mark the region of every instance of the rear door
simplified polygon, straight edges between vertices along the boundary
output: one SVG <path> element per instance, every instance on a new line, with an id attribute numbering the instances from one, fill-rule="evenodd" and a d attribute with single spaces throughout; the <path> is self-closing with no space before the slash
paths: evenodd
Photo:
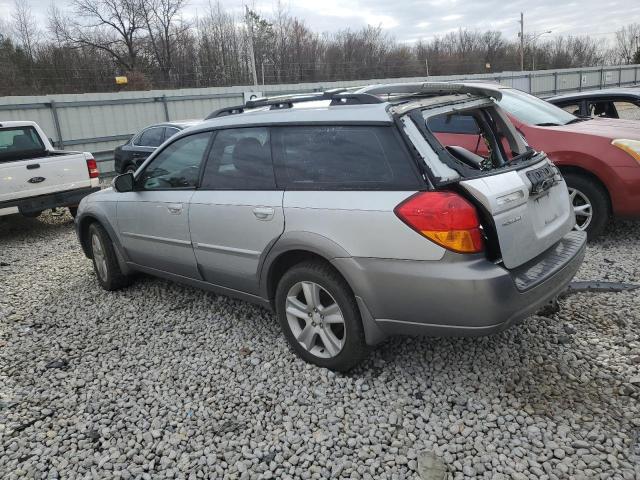
<path id="1" fill-rule="evenodd" d="M 254 294 L 258 294 L 258 267 L 262 256 L 284 231 L 283 191 L 276 188 L 271 153 L 270 131 L 267 127 L 222 129 L 215 136 L 204 172 L 201 186 L 192 197 L 189 213 L 192 243 L 200 272 L 206 281 L 228 288 Z"/>
<path id="2" fill-rule="evenodd" d="M 140 135 L 135 138 L 131 147 L 131 156 L 137 168 L 152 153 L 165 141 L 165 128 L 160 126 L 157 127 L 151 127 L 143 131 Z"/>
<path id="3" fill-rule="evenodd" d="M 47 151 L 35 128 L 31 126 L 0 128 L 0 202 L 17 199 L 82 188 L 91 186 L 85 154 L 77 152 L 51 152 Z"/>
<path id="4" fill-rule="evenodd" d="M 180 138 L 160 151 L 136 178 L 134 191 L 118 194 L 117 223 L 123 246 L 130 260 L 139 265 L 190 278 L 200 278 L 191 242 L 189 227 L 189 203 L 197 185 L 201 165 L 211 137 L 211 132 L 202 132 Z"/>

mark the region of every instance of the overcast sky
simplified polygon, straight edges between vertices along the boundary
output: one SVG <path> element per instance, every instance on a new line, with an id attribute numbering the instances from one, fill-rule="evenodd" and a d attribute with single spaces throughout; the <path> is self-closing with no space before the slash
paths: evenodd
<path id="1" fill-rule="evenodd" d="M 525 31 L 531 33 L 552 30 L 552 35 L 563 34 L 588 35 L 606 39 L 622 25 L 640 21 L 640 0 L 617 1 L 585 0 L 565 3 L 557 0 L 517 0 L 513 1 L 491 0 L 284 0 L 283 4 L 291 15 L 304 19 L 307 25 L 319 32 L 331 32 L 346 28 L 357 29 L 368 24 L 381 25 L 399 41 L 413 42 L 421 38 L 427 39 L 462 27 L 482 30 L 491 29 L 500 30 L 507 38 L 515 38 L 518 30 L 519 13 L 523 11 L 525 15 Z M 258 11 L 268 14 L 275 9 L 278 0 L 227 0 L 221 2 L 224 8 L 241 12 L 245 3 L 253 4 Z M 205 11 L 210 0 L 190 0 L 185 10 L 185 16 L 192 17 Z M 33 11 L 42 22 L 46 21 L 46 12 L 52 0 L 31 0 Z M 10 10 L 14 0 L 0 0 L 0 13 Z M 66 0 L 56 0 L 57 6 L 64 8 Z M 0 18 L 7 19 L 8 15 L 2 14 Z"/>

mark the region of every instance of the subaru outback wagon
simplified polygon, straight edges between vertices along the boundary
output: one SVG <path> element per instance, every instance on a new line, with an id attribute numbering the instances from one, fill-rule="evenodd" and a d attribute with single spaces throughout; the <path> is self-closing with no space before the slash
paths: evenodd
<path id="1" fill-rule="evenodd" d="M 305 360 L 330 369 L 347 370 L 363 359 L 369 348 L 391 335 L 482 335 L 500 331 L 530 315 L 565 289 L 583 259 L 586 233 L 572 230 L 574 219 L 565 182 L 545 154 L 529 148 L 491 96 L 501 95 L 478 87 L 424 83 L 375 86 L 360 92 L 332 91 L 306 96 L 260 99 L 210 114 L 209 119 L 176 135 L 150 156 L 136 173 L 117 176 L 112 187 L 84 198 L 76 219 L 77 232 L 86 256 L 92 259 L 98 281 L 104 289 L 115 290 L 128 284 L 132 272 L 143 272 L 247 300 L 274 310 L 290 347 Z M 473 116 L 488 147 L 484 157 L 456 145 L 443 145 L 427 127 L 430 117 L 450 118 L 461 114 Z"/>

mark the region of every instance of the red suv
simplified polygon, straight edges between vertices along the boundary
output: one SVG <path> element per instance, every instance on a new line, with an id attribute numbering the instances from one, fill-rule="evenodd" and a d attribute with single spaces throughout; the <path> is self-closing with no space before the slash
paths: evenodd
<path id="1" fill-rule="evenodd" d="M 568 185 L 571 199 L 576 217 L 576 229 L 586 231 L 590 240 L 597 237 L 602 231 L 611 215 L 630 218 L 640 218 L 640 121 L 601 118 L 587 119 L 579 118 L 549 103 L 519 90 L 498 85 L 472 83 L 487 89 L 499 89 L 502 95 L 499 105 L 509 114 L 511 120 L 525 139 L 534 149 L 544 151 L 560 169 Z M 429 127 L 445 146 L 461 146 L 481 156 L 487 155 L 487 145 L 474 118 L 463 113 L 454 116 L 436 117 L 429 120 Z"/>

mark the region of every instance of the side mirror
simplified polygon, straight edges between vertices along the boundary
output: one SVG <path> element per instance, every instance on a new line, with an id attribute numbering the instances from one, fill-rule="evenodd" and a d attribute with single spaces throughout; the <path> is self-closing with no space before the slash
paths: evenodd
<path id="1" fill-rule="evenodd" d="M 114 190 L 121 193 L 133 191 L 134 187 L 134 178 L 133 173 L 125 173 L 115 177 L 112 182 L 112 186 Z"/>

